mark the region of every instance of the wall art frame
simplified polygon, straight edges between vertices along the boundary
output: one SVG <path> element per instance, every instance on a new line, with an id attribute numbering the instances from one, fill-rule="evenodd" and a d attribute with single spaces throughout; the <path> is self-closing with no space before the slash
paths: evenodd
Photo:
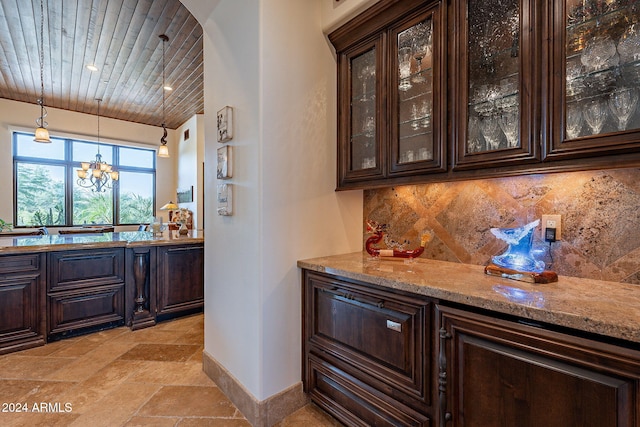
<path id="1" fill-rule="evenodd" d="M 233 184 L 222 183 L 217 185 L 217 211 L 218 215 L 225 216 L 231 216 L 233 213 Z"/>
<path id="2" fill-rule="evenodd" d="M 217 141 L 220 143 L 224 143 L 231 140 L 233 137 L 233 108 L 229 106 L 226 106 L 217 112 Z"/>
<path id="3" fill-rule="evenodd" d="M 226 145 L 217 149 L 217 179 L 227 179 L 232 178 L 233 174 L 233 162 L 232 157 L 233 149 L 230 145 Z"/>

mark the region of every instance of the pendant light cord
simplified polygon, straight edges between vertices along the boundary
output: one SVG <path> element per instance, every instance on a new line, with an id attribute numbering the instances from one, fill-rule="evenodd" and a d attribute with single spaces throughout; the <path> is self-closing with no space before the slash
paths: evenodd
<path id="1" fill-rule="evenodd" d="M 40 35 L 40 67 L 41 89 L 41 95 L 40 99 L 41 113 L 39 126 L 45 128 L 44 117 L 44 34 L 44 0 L 41 0 L 41 12 Z"/>

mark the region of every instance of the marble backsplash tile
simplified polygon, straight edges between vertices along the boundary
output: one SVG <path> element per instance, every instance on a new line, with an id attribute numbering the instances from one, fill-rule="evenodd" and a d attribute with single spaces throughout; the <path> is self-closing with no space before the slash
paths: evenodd
<path id="1" fill-rule="evenodd" d="M 597 171 L 534 175 L 506 178 L 405 186 L 364 191 L 364 218 L 389 225 L 386 245 L 403 244 L 408 249 L 419 245 L 419 236 L 426 232 L 433 236 L 421 257 L 457 262 L 485 265 L 493 255 L 504 251 L 504 243 L 495 238 L 488 230 L 492 227 L 511 227 L 520 226 L 540 218 L 542 214 L 562 214 L 562 240 L 549 245 L 543 241 L 540 230 L 536 230 L 534 246 L 543 254 L 542 258 L 557 274 L 640 284 L 640 168 Z"/>

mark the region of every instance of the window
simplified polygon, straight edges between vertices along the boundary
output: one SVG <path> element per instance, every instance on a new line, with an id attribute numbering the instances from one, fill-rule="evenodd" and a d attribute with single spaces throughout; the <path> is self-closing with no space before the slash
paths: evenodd
<path id="1" fill-rule="evenodd" d="M 13 136 L 14 190 L 15 197 L 13 222 L 15 227 L 55 226 L 74 226 L 88 224 L 107 224 L 122 225 L 146 223 L 151 220 L 155 207 L 155 151 L 72 139 L 52 138 L 52 144 L 40 144 L 33 142 L 33 134 L 15 132 Z M 80 163 L 94 160 L 98 152 L 106 162 L 120 173 L 117 184 L 103 192 L 97 192 L 92 188 L 83 187 L 77 178 L 76 170 L 80 168 Z"/>

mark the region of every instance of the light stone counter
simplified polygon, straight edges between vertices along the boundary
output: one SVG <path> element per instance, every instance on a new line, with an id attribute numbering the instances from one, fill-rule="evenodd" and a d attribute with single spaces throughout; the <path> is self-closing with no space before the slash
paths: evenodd
<path id="1" fill-rule="evenodd" d="M 640 345 L 640 286 L 620 283 L 560 276 L 558 282 L 549 284 L 534 284 L 485 275 L 483 266 L 422 259 L 409 262 L 400 259 L 386 258 L 374 259 L 365 252 L 323 257 L 298 261 L 298 267 L 361 281 L 385 287 L 529 319 L 629 341 Z"/>
<path id="2" fill-rule="evenodd" d="M 21 236 L 11 237 L 7 235 L 0 236 L 0 255 L 68 250 L 80 249 L 116 247 L 149 246 L 173 245 L 193 243 L 202 243 L 204 239 L 204 230 L 190 230 L 188 236 L 179 236 L 176 231 L 163 231 L 161 236 L 154 237 L 151 232 L 142 231 L 87 234 L 73 234 L 61 235 L 57 234 L 36 236 Z"/>

